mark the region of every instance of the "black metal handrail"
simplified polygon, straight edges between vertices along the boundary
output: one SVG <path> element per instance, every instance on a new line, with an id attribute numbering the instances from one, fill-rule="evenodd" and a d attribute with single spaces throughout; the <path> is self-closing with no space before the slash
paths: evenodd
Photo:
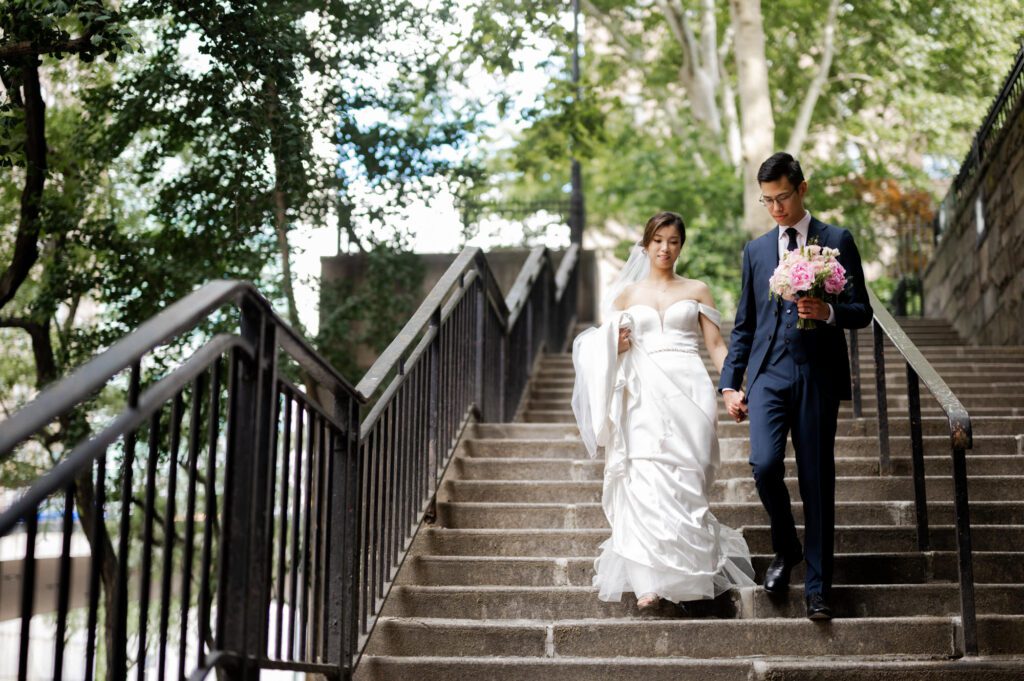
<path id="1" fill-rule="evenodd" d="M 868 294 L 874 313 L 872 326 L 876 389 L 880 474 L 889 476 L 892 472 L 890 452 L 884 337 L 888 337 L 905 362 L 911 446 L 917 544 L 920 551 L 929 551 L 929 537 L 924 453 L 921 412 L 920 383 L 924 385 L 936 400 L 948 419 L 953 467 L 954 509 L 957 543 L 959 586 L 964 654 L 978 655 L 977 627 L 966 465 L 966 450 L 973 448 L 971 420 L 965 407 L 884 306 L 872 289 L 867 287 Z M 852 362 L 854 417 L 863 417 L 857 330 L 849 330 Z"/>
<path id="2" fill-rule="evenodd" d="M 961 166 L 959 171 L 952 184 L 947 200 L 960 204 L 971 180 L 978 175 L 979 170 L 993 147 L 997 145 L 1002 132 L 1010 118 L 1011 113 L 1024 96 L 1024 44 L 1022 44 L 1016 56 L 1014 64 L 1003 83 L 1002 87 L 990 106 L 989 110 L 982 124 L 976 133 L 969 151 Z"/>
<path id="3" fill-rule="evenodd" d="M 363 542 L 378 548 L 361 554 L 361 572 L 369 577 L 361 586 L 358 652 L 365 646 L 422 518 L 434 516 L 434 497 L 462 431 L 471 416 L 487 421 L 510 421 L 523 395 L 534 363 L 544 347 L 557 351 L 563 349 L 575 320 L 580 249 L 575 243 L 566 251 L 556 272 L 551 255 L 544 247 L 532 249 L 507 297 L 503 296 L 481 250 L 467 247 L 454 261 L 390 345 L 381 354 L 355 389 L 367 401 L 379 394 L 360 426 L 361 462 L 366 464 L 367 503 L 363 504 Z"/>
<path id="4" fill-rule="evenodd" d="M 0 424 L 0 459 L 31 454 L 32 443 L 57 423 L 62 427 L 97 394 L 126 394 L 124 404 L 95 435 L 67 444 L 72 450 L 0 514 L 0 537 L 23 534 L 26 548 L 13 577 L 21 577 L 19 675 L 27 674 L 34 615 L 55 611 L 53 677 L 63 675 L 72 583 L 87 583 L 85 677 L 91 681 L 103 654 L 108 678 L 126 679 L 133 660 L 137 677 L 203 677 L 215 668 L 230 677 L 251 677 L 261 669 L 291 670 L 349 679 L 421 519 L 431 511 L 436 491 L 463 427 L 473 418 L 505 421 L 514 413 L 534 360 L 544 347 L 562 349 L 575 318 L 579 252 L 577 245 L 565 253 L 557 272 L 544 248 L 533 251 L 506 302 L 480 249 L 465 249 L 357 388 L 353 387 L 273 312 L 270 304 L 249 284 L 225 281 L 208 284 L 153 318 Z M 143 389 L 143 367 L 154 366 L 154 353 L 171 342 L 183 344 L 210 321 L 223 321 L 225 308 L 238 316 L 238 333 L 215 335 L 170 372 Z M 56 582 L 37 587 L 37 540 L 51 513 L 59 519 L 60 549 Z M 72 536 L 80 530 L 91 546 L 87 558 L 71 556 Z M 38 602 L 42 587 L 53 587 L 55 603 Z M 306 389 L 297 387 L 288 376 L 301 376 Z"/>

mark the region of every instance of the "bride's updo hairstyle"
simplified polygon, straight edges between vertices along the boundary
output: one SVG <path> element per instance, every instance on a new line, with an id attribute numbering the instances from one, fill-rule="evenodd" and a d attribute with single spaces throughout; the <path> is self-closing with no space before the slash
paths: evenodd
<path id="1" fill-rule="evenodd" d="M 654 236 L 659 229 L 669 226 L 675 227 L 678 231 L 680 236 L 680 247 L 685 243 L 685 227 L 683 219 L 679 214 L 669 211 L 663 211 L 650 218 L 646 224 L 641 242 L 642 246 L 646 249 L 652 241 Z"/>

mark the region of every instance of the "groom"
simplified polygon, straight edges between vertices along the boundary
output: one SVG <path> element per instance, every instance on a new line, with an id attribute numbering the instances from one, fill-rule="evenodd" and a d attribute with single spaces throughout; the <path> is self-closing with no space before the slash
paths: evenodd
<path id="1" fill-rule="evenodd" d="M 828 601 L 833 567 L 835 463 L 834 449 L 839 401 L 851 399 L 850 369 L 844 329 L 867 327 L 872 318 L 860 258 L 851 233 L 813 218 L 803 206 L 808 186 L 798 162 L 789 154 L 779 152 L 767 159 L 757 172 L 762 202 L 778 226 L 745 246 L 743 256 L 742 287 L 730 343 L 719 386 L 730 414 L 739 422 L 750 415 L 750 460 L 758 493 L 770 518 L 774 558 L 765 575 L 764 589 L 770 592 L 783 592 L 788 588 L 790 571 L 802 559 L 806 560 L 805 593 L 808 617 L 816 621 L 833 617 Z M 812 243 L 839 249 L 839 259 L 850 283 L 834 305 L 808 296 L 792 302 L 771 299 L 768 282 L 783 253 Z M 805 527 L 803 549 L 798 538 L 785 479 L 785 449 L 790 433 L 795 450 Z M 819 320 L 816 329 L 797 330 L 797 318 Z M 741 388 L 745 370 L 747 377 L 746 394 Z"/>

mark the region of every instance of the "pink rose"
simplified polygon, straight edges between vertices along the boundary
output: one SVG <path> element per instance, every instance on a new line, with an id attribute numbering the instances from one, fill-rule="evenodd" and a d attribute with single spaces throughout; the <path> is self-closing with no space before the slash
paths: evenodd
<path id="1" fill-rule="evenodd" d="M 827 277 L 824 285 L 826 292 L 833 295 L 837 295 L 845 289 L 847 281 L 845 275 L 845 270 L 839 262 L 832 262 L 831 271 Z"/>
<path id="2" fill-rule="evenodd" d="M 813 285 L 815 276 L 812 265 L 808 262 L 804 261 L 795 263 L 789 273 L 790 285 L 796 291 L 808 291 Z"/>

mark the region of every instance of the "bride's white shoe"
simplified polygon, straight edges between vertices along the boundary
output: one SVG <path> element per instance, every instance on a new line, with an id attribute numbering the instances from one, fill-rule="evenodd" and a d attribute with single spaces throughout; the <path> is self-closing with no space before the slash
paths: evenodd
<path id="1" fill-rule="evenodd" d="M 660 597 L 655 593 L 650 593 L 642 595 L 638 598 L 637 603 L 638 610 L 642 613 L 653 610 L 660 604 Z"/>

